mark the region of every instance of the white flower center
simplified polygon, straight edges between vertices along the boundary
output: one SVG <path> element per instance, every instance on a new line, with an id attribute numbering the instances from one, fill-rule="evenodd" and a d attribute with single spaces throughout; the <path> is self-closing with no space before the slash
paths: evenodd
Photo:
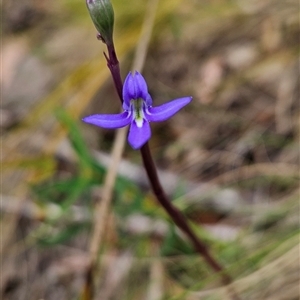
<path id="1" fill-rule="evenodd" d="M 137 127 L 141 128 L 143 126 L 144 118 L 145 120 L 144 116 L 143 105 L 144 100 L 140 98 L 139 99 L 133 100 L 131 100 L 131 104 L 133 109 L 134 117 L 134 119 L 136 123 Z"/>

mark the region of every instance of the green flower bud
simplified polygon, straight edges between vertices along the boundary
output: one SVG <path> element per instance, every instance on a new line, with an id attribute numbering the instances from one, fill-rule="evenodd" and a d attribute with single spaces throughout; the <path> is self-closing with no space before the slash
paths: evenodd
<path id="1" fill-rule="evenodd" d="M 113 33 L 114 17 L 114 13 L 113 8 L 110 1 L 108 0 L 86 0 L 87 7 L 88 9 L 93 22 L 100 35 L 101 39 L 107 44 L 112 43 L 113 37 L 112 39 Z"/>

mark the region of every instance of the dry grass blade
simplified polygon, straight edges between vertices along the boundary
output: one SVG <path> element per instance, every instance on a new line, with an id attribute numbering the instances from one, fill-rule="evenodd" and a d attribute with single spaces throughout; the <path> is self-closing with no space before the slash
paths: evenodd
<path id="1" fill-rule="evenodd" d="M 159 300 L 163 299 L 164 291 L 164 282 L 165 272 L 163 263 L 160 259 L 156 259 L 151 263 L 150 270 L 150 280 L 146 296 L 146 300 Z M 154 257 L 158 255 L 159 251 L 159 244 L 158 244 L 154 241 L 152 244 L 152 249 L 153 255 Z"/>

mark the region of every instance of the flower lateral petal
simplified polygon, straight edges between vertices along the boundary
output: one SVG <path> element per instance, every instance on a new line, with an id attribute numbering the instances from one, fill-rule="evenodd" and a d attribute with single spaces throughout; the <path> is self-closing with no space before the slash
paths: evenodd
<path id="1" fill-rule="evenodd" d="M 130 106 L 130 102 L 132 99 L 136 99 L 136 90 L 134 81 L 133 76 L 131 72 L 130 71 L 125 79 L 123 86 L 123 109 L 125 110 L 129 110 Z"/>
<path id="2" fill-rule="evenodd" d="M 152 102 L 153 103 L 151 95 L 148 93 L 147 98 L 145 100 L 146 105 L 148 106 L 152 106 Z"/>
<path id="3" fill-rule="evenodd" d="M 135 121 L 132 122 L 130 128 L 128 137 L 128 141 L 132 148 L 136 150 L 139 149 L 150 139 L 151 135 L 151 131 L 149 123 L 145 120 L 143 120 L 143 124 L 142 127 L 138 127 Z"/>
<path id="4" fill-rule="evenodd" d="M 191 102 L 192 98 L 193 97 L 182 97 L 184 98 L 179 98 L 166 103 L 159 106 L 154 107 L 150 107 L 144 111 L 146 117 L 148 121 L 153 122 L 157 122 L 164 121 L 171 117 L 175 114 L 182 108 Z"/>
<path id="5" fill-rule="evenodd" d="M 84 122 L 95 125 L 99 127 L 110 129 L 120 128 L 130 124 L 131 120 L 130 113 L 126 112 L 124 112 L 120 114 L 97 114 L 86 117 L 82 119 Z"/>

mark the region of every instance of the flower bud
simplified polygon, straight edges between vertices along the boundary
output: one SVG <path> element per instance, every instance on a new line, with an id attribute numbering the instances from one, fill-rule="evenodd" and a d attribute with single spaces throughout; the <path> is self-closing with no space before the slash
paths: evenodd
<path id="1" fill-rule="evenodd" d="M 112 43 L 113 30 L 114 20 L 114 12 L 110 0 L 86 0 L 87 7 L 89 11 L 92 20 L 101 37 L 102 40 L 107 44 Z"/>

